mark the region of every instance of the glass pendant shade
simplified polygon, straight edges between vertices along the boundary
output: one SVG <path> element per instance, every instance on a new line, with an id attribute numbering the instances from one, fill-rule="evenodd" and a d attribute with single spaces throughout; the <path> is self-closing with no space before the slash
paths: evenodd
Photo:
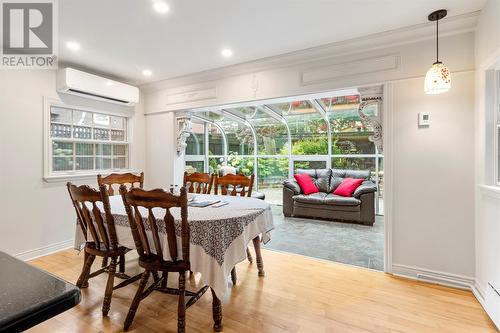
<path id="1" fill-rule="evenodd" d="M 446 92 L 451 88 L 451 78 L 450 73 L 448 69 L 444 64 L 440 62 L 435 62 L 432 66 L 427 72 L 425 79 L 424 90 L 426 94 L 438 94 Z"/>

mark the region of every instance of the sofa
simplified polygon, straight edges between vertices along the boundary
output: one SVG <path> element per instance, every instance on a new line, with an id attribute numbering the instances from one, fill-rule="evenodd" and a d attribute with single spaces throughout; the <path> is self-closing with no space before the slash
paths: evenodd
<path id="1" fill-rule="evenodd" d="M 375 195 L 377 188 L 374 182 L 370 180 L 370 170 L 364 170 L 322 169 L 314 169 L 310 170 L 300 169 L 296 173 L 306 173 L 310 176 L 320 192 L 306 195 L 302 192 L 300 187 L 294 179 L 285 180 L 283 184 L 283 214 L 287 216 L 319 218 L 323 219 L 345 221 L 359 223 L 366 225 L 372 225 L 375 221 Z M 344 178 L 366 179 L 355 191 L 351 197 L 346 197 L 335 195 L 332 193 L 342 182 Z"/>

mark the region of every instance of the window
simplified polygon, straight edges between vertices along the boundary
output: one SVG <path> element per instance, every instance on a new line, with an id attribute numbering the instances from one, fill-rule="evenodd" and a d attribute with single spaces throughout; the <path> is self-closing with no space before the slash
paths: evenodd
<path id="1" fill-rule="evenodd" d="M 48 176 L 54 176 L 68 174 L 86 174 L 98 171 L 129 169 L 129 145 L 127 139 L 127 118 L 123 117 L 56 106 L 50 106 L 50 124 L 48 158 Z"/>
<path id="2" fill-rule="evenodd" d="M 379 187 L 377 202 L 377 212 L 382 213 L 383 155 L 378 152 L 374 143 L 369 140 L 374 131 L 365 125 L 358 112 L 358 107 L 361 100 L 360 95 L 329 97 L 322 98 L 280 99 L 256 105 L 229 107 L 209 111 L 203 110 L 194 110 L 196 122 L 201 122 L 192 128 L 195 136 L 189 139 L 186 151 L 186 171 L 203 170 L 215 173 L 223 164 L 235 167 L 239 173 L 255 176 L 254 190 L 266 193 L 266 201 L 279 204 L 282 200 L 282 181 L 292 176 L 299 169 L 315 169 L 332 168 L 370 170 L 372 179 Z M 373 104 L 363 110 L 366 115 L 380 117 L 383 111 L 377 104 Z M 194 156 L 202 150 L 201 145 L 205 146 L 206 152 L 204 156 Z M 500 121 L 497 129 L 500 134 Z M 201 133 L 206 133 L 202 139 Z"/>
<path id="3" fill-rule="evenodd" d="M 495 139 L 495 150 L 496 150 L 494 158 L 496 164 L 495 171 L 496 176 L 495 179 L 497 185 L 500 186 L 500 70 L 497 70 L 495 74 L 495 83 L 493 83 L 495 88 L 495 109 L 496 107 L 495 114 L 495 133 L 494 131 Z"/>
<path id="4" fill-rule="evenodd" d="M 190 174 L 196 172 L 205 172 L 205 143 L 206 139 L 205 128 L 204 124 L 195 122 L 192 122 L 192 129 L 190 135 L 187 139 L 186 144 L 187 144 L 185 154 L 186 162 L 186 166 L 185 171 Z"/>

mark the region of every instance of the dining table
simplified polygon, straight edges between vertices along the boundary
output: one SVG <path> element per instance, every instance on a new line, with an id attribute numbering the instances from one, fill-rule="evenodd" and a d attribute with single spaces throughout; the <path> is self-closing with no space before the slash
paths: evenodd
<path id="1" fill-rule="evenodd" d="M 249 197 L 213 195 L 203 194 L 188 194 L 189 201 L 188 208 L 188 221 L 190 233 L 190 271 L 201 273 L 201 283 L 211 288 L 214 297 L 213 304 L 214 329 L 218 331 L 222 328 L 222 308 L 221 303 L 230 288 L 228 278 L 235 265 L 247 259 L 247 245 L 253 241 L 256 251 L 259 276 L 264 276 L 264 270 L 260 253 L 260 242 L 267 243 L 270 239 L 270 232 L 274 228 L 273 217 L 270 204 L 262 200 Z M 109 197 L 111 211 L 114 221 L 118 243 L 131 249 L 135 249 L 135 245 L 130 228 L 129 222 L 121 196 L 115 195 Z M 157 221 L 162 243 L 167 244 L 167 236 L 163 219 L 165 214 L 163 209 L 152 209 Z M 181 243 L 180 208 L 171 208 L 170 211 L 175 220 L 175 225 L 178 249 L 182 249 Z M 81 249 L 87 238 L 82 232 L 80 227 L 76 226 L 75 231 L 75 249 Z M 204 201 L 218 202 L 204 207 L 195 207 L 191 204 Z M 164 260 L 170 260 L 169 247 L 162 244 Z M 150 238 L 150 231 L 146 230 Z"/>

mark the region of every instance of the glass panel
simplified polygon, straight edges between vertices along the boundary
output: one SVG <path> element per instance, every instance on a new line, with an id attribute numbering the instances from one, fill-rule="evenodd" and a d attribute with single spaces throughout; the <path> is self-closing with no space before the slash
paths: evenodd
<path id="1" fill-rule="evenodd" d="M 498 127 L 497 128 L 497 133 L 498 139 L 497 145 L 498 153 L 497 151 L 498 156 L 497 160 L 498 176 L 498 182 L 500 182 L 500 126 Z"/>
<path id="2" fill-rule="evenodd" d="M 77 126 L 74 125 L 73 130 L 73 137 L 76 139 L 92 139 L 92 129 L 91 127 L 87 127 Z"/>
<path id="3" fill-rule="evenodd" d="M 357 110 L 359 103 L 359 96 L 346 96 L 321 99 L 321 102 L 327 111 L 332 130 L 332 154 L 375 154 L 375 145 L 367 139 L 373 134 L 372 130 L 367 128 L 362 122 Z M 376 116 L 378 112 L 377 105 L 373 105 L 363 110 L 368 116 Z"/>
<path id="4" fill-rule="evenodd" d="M 123 156 L 127 155 L 127 145 L 113 145 L 113 155 L 116 156 Z"/>
<path id="5" fill-rule="evenodd" d="M 73 110 L 64 108 L 56 107 L 51 107 L 51 111 L 50 118 L 51 123 L 60 123 L 71 124 L 72 120 L 72 111 Z"/>
<path id="6" fill-rule="evenodd" d="M 230 166 L 237 168 L 238 172 L 247 176 L 253 175 L 254 171 L 254 165 L 255 161 L 253 157 L 241 157 L 237 155 L 230 155 L 232 156 L 228 156 L 228 160 L 227 165 Z"/>
<path id="7" fill-rule="evenodd" d="M 299 169 L 325 169 L 326 167 L 326 161 L 294 161 L 293 165 L 294 169 L 294 173 Z"/>
<path id="8" fill-rule="evenodd" d="M 281 122 L 272 117 L 267 113 L 257 108 L 254 113 L 246 117 L 255 129 L 257 137 L 257 147 L 259 155 L 287 155 L 288 136 L 286 126 Z"/>
<path id="9" fill-rule="evenodd" d="M 52 155 L 53 157 L 60 156 L 73 156 L 73 143 L 71 142 L 62 142 L 54 141 L 52 147 Z"/>
<path id="10" fill-rule="evenodd" d="M 290 103 L 282 103 L 269 106 L 283 115 L 286 120 L 289 127 L 292 140 L 292 155 L 328 155 L 328 129 L 326 121 L 308 101 L 295 101 Z"/>
<path id="11" fill-rule="evenodd" d="M 71 138 L 71 125 L 55 124 L 51 124 L 51 137 L 67 138 Z"/>
<path id="12" fill-rule="evenodd" d="M 76 161 L 75 166 L 76 170 L 92 170 L 94 167 L 94 157 L 76 157 Z"/>
<path id="13" fill-rule="evenodd" d="M 196 123 L 192 123 L 192 130 L 189 136 L 186 141 L 187 145 L 186 150 L 186 155 L 204 155 L 205 153 L 204 148 L 205 150 L 205 143 L 204 124 Z"/>
<path id="14" fill-rule="evenodd" d="M 127 168 L 127 161 L 126 157 L 114 157 L 113 160 L 113 168 L 116 169 L 123 169 Z"/>
<path id="15" fill-rule="evenodd" d="M 224 157 L 210 157 L 209 160 L 209 173 L 213 173 L 218 172 L 218 171 L 223 164 L 224 166 Z"/>
<path id="16" fill-rule="evenodd" d="M 120 129 L 124 130 L 126 127 L 126 121 L 124 117 L 120 117 L 112 116 L 110 118 L 111 128 L 116 129 Z"/>
<path id="17" fill-rule="evenodd" d="M 196 172 L 204 172 L 204 161 L 186 161 L 185 171 L 190 174 Z"/>
<path id="18" fill-rule="evenodd" d="M 111 169 L 111 157 L 96 157 L 95 161 L 96 163 L 96 169 Z"/>
<path id="19" fill-rule="evenodd" d="M 94 118 L 94 126 L 105 127 L 109 127 L 110 125 L 110 117 L 111 116 L 102 114 L 95 113 L 93 114 Z"/>
<path id="20" fill-rule="evenodd" d="M 288 178 L 288 158 L 258 158 L 258 191 L 266 194 L 266 201 L 275 204 L 282 204 L 282 181 Z"/>
<path id="21" fill-rule="evenodd" d="M 111 155 L 112 145 L 108 144 L 96 144 L 96 155 L 104 155 L 109 156 Z"/>
<path id="22" fill-rule="evenodd" d="M 53 157 L 53 161 L 52 168 L 53 171 L 69 171 L 73 170 L 73 158 L 71 157 Z"/>
<path id="23" fill-rule="evenodd" d="M 111 130 L 107 129 L 94 128 L 94 139 L 99 140 L 110 140 L 110 131 Z"/>
<path id="24" fill-rule="evenodd" d="M 218 123 L 223 127 L 228 143 L 228 154 L 250 155 L 254 153 L 254 142 L 253 135 L 251 129 L 247 126 L 241 123 L 226 118 Z"/>
<path id="25" fill-rule="evenodd" d="M 93 120 L 92 113 L 90 112 L 74 110 L 73 113 L 73 123 L 74 125 L 91 127 L 93 124 Z"/>
<path id="26" fill-rule="evenodd" d="M 349 109 L 349 106 L 354 106 L 357 108 L 358 104 L 360 103 L 360 99 L 359 95 L 352 95 L 350 96 L 342 96 L 326 98 L 321 98 L 320 102 L 324 107 L 327 111 L 332 111 L 345 109 L 346 105 Z"/>
<path id="27" fill-rule="evenodd" d="M 224 140 L 222 134 L 218 128 L 214 125 L 210 124 L 207 124 L 207 130 L 209 134 L 209 155 L 223 155 L 224 153 Z"/>
<path id="28" fill-rule="evenodd" d="M 111 134 L 111 140 L 114 141 L 125 141 L 125 131 L 123 130 L 110 130 Z"/>
<path id="29" fill-rule="evenodd" d="M 75 143 L 75 146 L 76 150 L 75 155 L 82 155 L 93 156 L 94 154 L 94 146 L 93 144 L 81 143 Z"/>
<path id="30" fill-rule="evenodd" d="M 383 159 L 381 156 L 379 159 L 379 176 L 378 174 L 379 179 L 378 192 L 378 196 L 382 198 L 383 197 L 384 183 L 384 178 L 383 163 Z"/>
<path id="31" fill-rule="evenodd" d="M 375 157 L 370 158 L 342 157 L 332 157 L 332 168 L 346 169 L 359 170 L 371 170 L 371 179 L 375 181 Z"/>

